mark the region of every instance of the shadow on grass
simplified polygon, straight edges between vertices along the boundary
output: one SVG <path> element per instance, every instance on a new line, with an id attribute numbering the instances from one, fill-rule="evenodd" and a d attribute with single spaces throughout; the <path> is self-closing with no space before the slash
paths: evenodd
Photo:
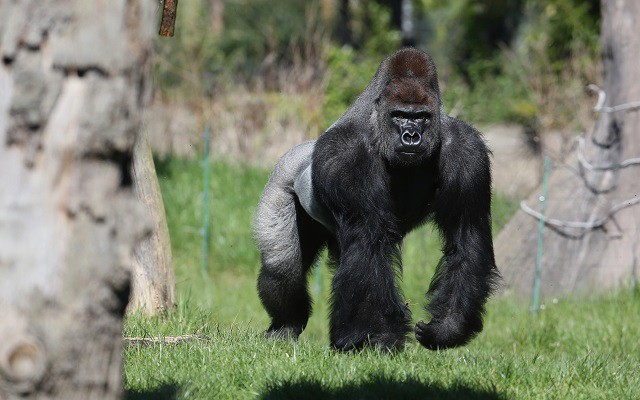
<path id="1" fill-rule="evenodd" d="M 176 385 L 168 384 L 164 384 L 160 386 L 149 390 L 127 390 L 124 397 L 125 400 L 172 400 L 177 398 L 180 391 L 180 388 Z"/>
<path id="2" fill-rule="evenodd" d="M 507 398 L 494 391 L 479 390 L 463 386 L 459 386 L 451 388 L 445 388 L 427 384 L 414 379 L 409 379 L 403 382 L 388 378 L 376 377 L 369 381 L 337 388 L 328 388 L 320 382 L 313 381 L 293 382 L 282 382 L 268 386 L 266 392 L 262 394 L 261 399 L 265 400 L 300 399 L 410 399 L 444 399 L 459 400 L 463 399 L 476 400 L 503 400 Z"/>

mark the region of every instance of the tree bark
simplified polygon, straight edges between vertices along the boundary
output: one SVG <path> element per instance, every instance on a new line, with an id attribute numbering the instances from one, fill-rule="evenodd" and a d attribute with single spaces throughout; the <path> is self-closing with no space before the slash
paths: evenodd
<path id="1" fill-rule="evenodd" d="M 638 262 L 640 255 L 640 204 L 620 210 L 599 229 L 544 229 L 541 283 L 542 294 L 547 296 L 576 292 L 589 293 L 635 282 L 639 275 Z M 629 200 L 636 201 L 640 193 L 639 165 L 608 171 L 587 171 L 574 156 L 564 165 L 557 165 L 550 176 L 546 217 L 574 221 L 595 221 L 608 213 L 612 206 Z M 640 100 L 640 34 L 640 1 L 603 0 L 601 41 L 604 72 L 603 88 L 607 95 L 606 105 L 610 107 Z M 523 296 L 532 294 L 539 222 L 520 210 L 495 239 L 495 247 L 498 266 L 502 273 L 506 290 Z M 593 140 L 587 137 L 586 159 L 595 166 L 615 165 L 626 159 L 640 157 L 640 110 L 636 109 L 600 114 L 593 135 Z M 530 207 L 539 208 L 538 196 L 542 194 L 539 187 L 526 201 Z"/>
<path id="2" fill-rule="evenodd" d="M 114 0 L 107 2 L 76 0 L 0 0 L 0 241 L 0 309 L 3 313 L 0 328 L 0 399 L 26 398 L 71 399 L 118 399 L 122 392 L 121 354 L 122 348 L 122 319 L 129 295 L 131 255 L 134 245 L 151 230 L 146 213 L 133 194 L 130 170 L 132 149 L 139 129 L 141 111 L 149 99 L 150 55 L 155 28 L 156 1 L 148 0 Z"/>
<path id="3" fill-rule="evenodd" d="M 132 291 L 128 308 L 128 312 L 140 311 L 148 315 L 154 315 L 173 307 L 175 300 L 175 285 L 174 270 L 170 238 L 163 201 L 154 164 L 151 149 L 142 135 L 135 144 L 132 168 L 132 173 L 135 193 L 145 206 L 150 216 L 153 228 L 151 236 L 142 241 L 136 248 L 134 254 L 132 274 Z"/>
<path id="4" fill-rule="evenodd" d="M 175 35 L 174 34 L 175 25 L 178 0 L 163 0 L 163 7 L 161 24 L 159 32 L 159 35 L 167 37 L 171 37 Z"/>

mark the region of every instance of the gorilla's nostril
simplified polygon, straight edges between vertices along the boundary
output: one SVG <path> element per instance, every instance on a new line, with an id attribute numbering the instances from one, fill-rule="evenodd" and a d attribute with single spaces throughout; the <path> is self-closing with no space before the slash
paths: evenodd
<path id="1" fill-rule="evenodd" d="M 421 135 L 416 132 L 412 131 L 406 131 L 402 133 L 401 140 L 403 144 L 403 145 L 410 146 L 416 146 L 420 144 L 421 142 Z"/>
<path id="2" fill-rule="evenodd" d="M 407 132 L 406 132 L 402 134 L 401 139 L 403 144 L 406 145 L 411 145 L 413 139 L 411 134 Z"/>

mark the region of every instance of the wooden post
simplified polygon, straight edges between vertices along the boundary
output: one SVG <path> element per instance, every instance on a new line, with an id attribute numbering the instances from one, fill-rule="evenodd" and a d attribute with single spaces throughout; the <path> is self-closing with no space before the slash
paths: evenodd
<path id="1" fill-rule="evenodd" d="M 170 37 L 174 36 L 175 25 L 178 0 L 163 0 L 163 10 L 161 24 L 159 33 L 161 36 Z"/>

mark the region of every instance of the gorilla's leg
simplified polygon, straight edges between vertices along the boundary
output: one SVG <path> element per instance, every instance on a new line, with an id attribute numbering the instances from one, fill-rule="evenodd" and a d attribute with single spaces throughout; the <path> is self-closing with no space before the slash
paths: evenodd
<path id="1" fill-rule="evenodd" d="M 333 347 L 340 350 L 348 350 L 361 347 L 367 344 L 385 350 L 403 347 L 410 328 L 410 314 L 396 285 L 396 271 L 394 267 L 400 264 L 399 246 L 402 240 L 402 233 L 396 218 L 388 184 L 386 163 L 363 143 L 334 139 L 325 135 L 318 140 L 313 157 L 313 183 L 321 203 L 332 213 L 335 230 L 335 241 L 329 243 L 331 255 L 338 266 L 332 282 L 332 308 L 330 322 L 330 340 Z"/>
<path id="2" fill-rule="evenodd" d="M 399 262 L 399 246 L 386 239 L 370 240 L 365 232 L 355 229 L 348 233 L 341 231 L 338 235 L 339 254 L 338 259 L 339 266 L 332 282 L 333 300 L 330 324 L 330 338 L 332 346 L 343 351 L 360 348 L 367 345 L 387 351 L 404 347 L 411 317 L 408 307 L 403 303 L 401 295 L 396 285 L 394 262 Z"/>
<path id="3" fill-rule="evenodd" d="M 277 163 L 265 188 L 259 203 L 254 222 L 254 232 L 256 241 L 261 252 L 262 267 L 258 279 L 258 291 L 263 304 L 271 318 L 272 322 L 267 332 L 268 336 L 297 338 L 305 327 L 311 311 L 311 302 L 307 289 L 307 274 L 317 254 L 324 244 L 328 235 L 327 231 L 304 211 L 294 191 L 294 182 L 310 164 L 315 142 L 310 141 L 295 147 L 286 153 Z"/>
<path id="4" fill-rule="evenodd" d="M 296 339 L 306 326 L 311 310 L 311 300 L 307 290 L 307 276 L 311 266 L 326 239 L 326 231 L 316 222 L 307 215 L 296 200 L 291 206 L 295 210 L 293 215 L 288 219 L 284 219 L 282 229 L 275 240 L 279 240 L 279 244 L 262 252 L 262 266 L 258 280 L 258 289 L 261 300 L 273 321 L 267 331 L 268 336 L 275 337 L 289 337 Z"/>
<path id="5" fill-rule="evenodd" d="M 278 204 L 263 200 L 259 213 L 270 215 L 265 224 L 256 223 L 256 238 L 262 251 L 262 266 L 258 280 L 258 288 L 260 299 L 273 321 L 267 331 L 268 337 L 284 338 L 288 337 L 296 339 L 305 328 L 311 312 L 311 300 L 307 290 L 307 275 L 319 251 L 325 243 L 327 234 L 323 227 L 307 215 L 293 194 L 283 192 L 282 195 L 291 196 L 290 200 L 284 205 L 280 203 L 277 208 L 269 207 Z"/>

